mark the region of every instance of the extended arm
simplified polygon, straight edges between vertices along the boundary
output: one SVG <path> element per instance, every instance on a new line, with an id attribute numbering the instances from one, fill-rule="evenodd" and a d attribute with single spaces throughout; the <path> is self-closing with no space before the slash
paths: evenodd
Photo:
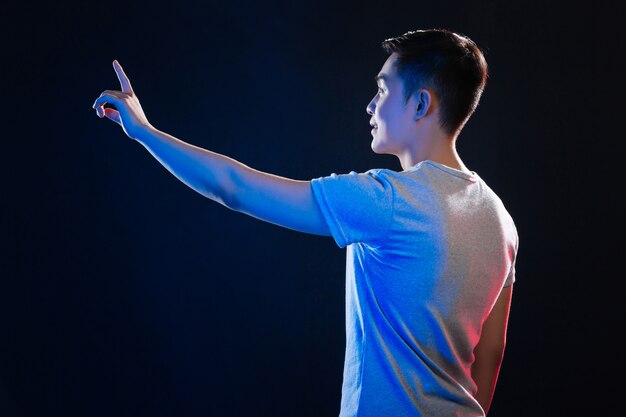
<path id="1" fill-rule="evenodd" d="M 507 326 L 510 308 L 512 293 L 512 285 L 503 288 L 490 314 L 483 325 L 479 342 L 474 350 L 475 360 L 471 368 L 472 376 L 478 388 L 476 399 L 480 403 L 486 414 L 489 409 L 497 380 L 505 349 Z"/>
<path id="2" fill-rule="evenodd" d="M 121 125 L 127 135 L 141 143 L 163 166 L 184 183 L 201 194 L 229 208 L 268 222 L 299 231 L 321 235 L 330 235 L 330 231 L 314 198 L 310 182 L 293 180 L 255 170 L 233 159 L 187 143 L 157 129 L 148 122 L 127 77 L 118 62 L 114 61 L 113 65 L 122 86 L 122 91 L 107 90 L 96 100 L 93 106 L 99 117 L 106 117 Z M 104 108 L 107 103 L 113 104 L 116 108 Z"/>

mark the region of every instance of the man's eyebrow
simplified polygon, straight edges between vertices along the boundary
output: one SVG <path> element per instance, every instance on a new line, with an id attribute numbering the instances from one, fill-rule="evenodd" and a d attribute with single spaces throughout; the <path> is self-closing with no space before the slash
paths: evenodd
<path id="1" fill-rule="evenodd" d="M 387 75 L 383 74 L 379 74 L 375 76 L 375 80 L 377 83 L 380 79 L 381 80 L 388 84 L 389 77 Z"/>

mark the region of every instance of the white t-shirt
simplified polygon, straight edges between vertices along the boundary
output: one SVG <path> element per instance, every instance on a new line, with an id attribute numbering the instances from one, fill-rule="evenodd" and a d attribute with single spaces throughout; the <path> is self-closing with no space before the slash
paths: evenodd
<path id="1" fill-rule="evenodd" d="M 481 328 L 503 287 L 514 283 L 518 236 L 513 220 L 498 197 L 475 172 L 467 173 L 427 160 L 401 172 L 379 169 L 312 179 L 312 189 L 338 247 L 347 247 L 346 282 L 346 344 L 340 417 L 485 416 L 482 408 L 474 398 L 476 386 L 471 377 L 473 351 L 479 339 Z"/>

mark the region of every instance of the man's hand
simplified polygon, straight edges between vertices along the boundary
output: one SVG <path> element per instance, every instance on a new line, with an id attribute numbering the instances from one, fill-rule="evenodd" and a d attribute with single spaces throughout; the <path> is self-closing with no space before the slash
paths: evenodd
<path id="1" fill-rule="evenodd" d="M 106 117 L 121 125 L 125 133 L 131 138 L 136 139 L 141 131 L 147 127 L 151 126 L 146 117 L 143 111 L 139 101 L 132 88 L 129 80 L 118 61 L 114 59 L 113 66 L 121 85 L 121 91 L 113 90 L 106 90 L 97 98 L 92 107 L 96 110 L 97 115 L 101 118 Z M 116 109 L 103 107 L 108 103 L 114 105 Z"/>

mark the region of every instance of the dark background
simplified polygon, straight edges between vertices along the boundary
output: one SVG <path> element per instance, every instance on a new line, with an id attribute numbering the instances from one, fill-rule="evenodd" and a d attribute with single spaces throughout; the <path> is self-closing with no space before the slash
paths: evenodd
<path id="1" fill-rule="evenodd" d="M 110 62 L 120 60 L 152 125 L 181 139 L 230 156 L 255 168 L 299 180 L 374 168 L 401 169 L 396 158 L 372 154 L 366 105 L 375 93 L 374 77 L 386 59 L 379 42 L 410 30 L 443 27 L 468 35 L 482 47 L 490 67 L 490 79 L 478 109 L 460 136 L 458 150 L 469 168 L 479 173 L 502 198 L 519 227 L 520 247 L 507 348 L 490 416 L 568 416 L 613 415 L 623 408 L 624 347 L 618 336 L 625 326 L 621 299 L 623 235 L 617 221 L 620 189 L 617 166 L 623 134 L 623 6 L 613 3 L 455 1 L 311 2 L 72 2 L 42 4 L 5 2 L 2 6 L 2 246 L 0 290 L 0 416 L 337 416 L 339 409 L 344 347 L 344 253 L 331 238 L 300 234 L 230 211 L 190 190 L 165 170 L 141 145 L 127 138 L 117 124 L 97 117 L 91 105 L 104 89 L 120 89 Z"/>

